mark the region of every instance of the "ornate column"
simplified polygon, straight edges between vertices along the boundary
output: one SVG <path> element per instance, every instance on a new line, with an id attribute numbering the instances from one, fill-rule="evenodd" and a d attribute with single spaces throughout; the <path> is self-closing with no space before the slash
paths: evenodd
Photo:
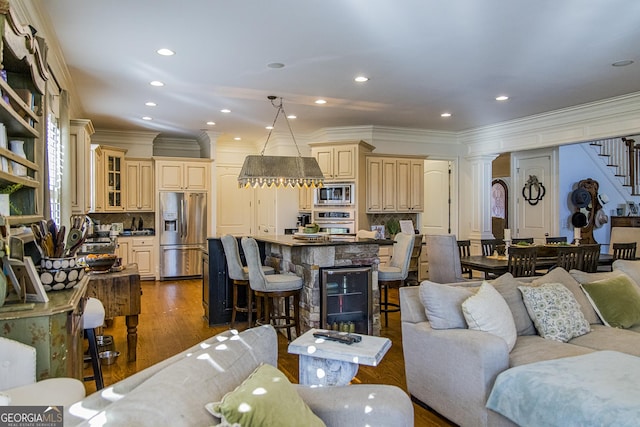
<path id="1" fill-rule="evenodd" d="M 495 154 L 483 155 L 471 156 L 466 158 L 470 165 L 470 190 L 469 194 L 470 210 L 470 238 L 475 245 L 479 244 L 480 239 L 489 239 L 494 238 L 492 233 L 491 214 L 491 193 L 492 171 L 492 161 L 499 155 Z"/>

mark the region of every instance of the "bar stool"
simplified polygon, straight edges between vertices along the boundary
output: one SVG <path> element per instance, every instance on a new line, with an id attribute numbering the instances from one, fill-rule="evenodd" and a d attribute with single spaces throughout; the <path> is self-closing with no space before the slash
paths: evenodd
<path id="1" fill-rule="evenodd" d="M 103 305 L 99 299 L 93 298 L 88 298 L 85 304 L 82 320 L 83 324 L 84 334 L 88 341 L 89 347 L 89 355 L 85 360 L 91 359 L 93 371 L 93 376 L 84 377 L 85 381 L 95 380 L 97 390 L 103 389 L 104 385 L 95 329 L 103 326 L 105 318 L 105 310 Z"/>
<path id="2" fill-rule="evenodd" d="M 252 322 L 252 314 L 257 311 L 253 307 L 253 293 L 249 285 L 249 278 L 248 267 L 242 265 L 237 241 L 235 237 L 229 234 L 221 236 L 221 240 L 224 250 L 229 276 L 232 280 L 233 286 L 233 306 L 230 327 L 234 328 L 236 316 L 237 312 L 247 313 L 248 324 L 251 328 Z M 244 288 L 246 296 L 246 305 L 241 307 L 238 303 L 238 288 Z M 275 274 L 274 268 L 268 266 L 260 266 L 265 274 Z"/>
<path id="3" fill-rule="evenodd" d="M 258 324 L 270 324 L 277 329 L 286 329 L 288 340 L 292 341 L 291 328 L 295 328 L 296 336 L 300 336 L 299 315 L 300 293 L 303 283 L 302 278 L 294 274 L 287 273 L 283 274 L 265 275 L 261 267 L 259 249 L 255 239 L 248 237 L 243 237 L 241 242 L 248 265 L 250 286 L 258 299 L 257 310 Z M 280 299 L 284 299 L 284 314 L 275 315 L 274 305 L 278 303 Z M 293 298 L 293 316 L 290 312 L 291 298 Z M 261 298 L 266 306 L 263 314 Z M 278 320 L 282 319 L 283 323 L 278 324 Z"/>
<path id="4" fill-rule="evenodd" d="M 394 288 L 399 289 L 403 284 L 408 275 L 410 260 L 414 245 L 415 235 L 406 233 L 396 233 L 392 256 L 388 264 L 378 266 L 378 282 L 380 290 L 380 311 L 385 315 L 385 326 L 388 326 L 388 312 L 400 312 L 400 304 L 388 302 L 388 288 Z"/>

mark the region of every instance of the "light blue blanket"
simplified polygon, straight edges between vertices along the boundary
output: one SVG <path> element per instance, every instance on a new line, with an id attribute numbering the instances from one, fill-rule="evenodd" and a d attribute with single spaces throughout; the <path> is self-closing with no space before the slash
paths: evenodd
<path id="1" fill-rule="evenodd" d="M 600 351 L 584 355 L 539 362 L 512 368 L 499 374 L 485 407 L 501 414 L 521 426 L 614 426 L 618 427 L 625 426 L 636 427 L 640 425 L 640 357 L 612 351 Z"/>

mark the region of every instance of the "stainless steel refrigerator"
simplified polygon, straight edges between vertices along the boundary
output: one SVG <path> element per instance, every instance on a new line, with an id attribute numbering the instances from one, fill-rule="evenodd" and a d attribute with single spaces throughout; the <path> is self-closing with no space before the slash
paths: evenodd
<path id="1" fill-rule="evenodd" d="M 202 275 L 202 251 L 205 246 L 207 230 L 206 211 L 207 200 L 206 193 L 188 192 L 160 192 L 160 280 L 179 277 L 194 277 Z"/>

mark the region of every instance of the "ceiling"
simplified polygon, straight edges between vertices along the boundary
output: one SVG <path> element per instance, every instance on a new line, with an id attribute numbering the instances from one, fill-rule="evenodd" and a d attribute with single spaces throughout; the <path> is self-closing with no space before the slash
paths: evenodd
<path id="1" fill-rule="evenodd" d="M 276 111 L 267 100 L 267 95 L 283 96 L 286 113 L 298 116 L 291 123 L 294 133 L 310 133 L 321 128 L 366 125 L 452 131 L 461 131 L 634 92 L 640 91 L 640 2 L 627 0 L 546 0 L 530 1 L 486 0 L 193 0 L 183 1 L 153 0 L 24 0 L 33 4 L 54 29 L 80 101 L 84 118 L 91 119 L 97 129 L 152 131 L 168 136 L 194 137 L 204 129 L 220 132 L 219 142 L 239 137 L 246 141 L 264 141 Z M 176 55 L 166 58 L 155 53 L 160 47 L 174 50 Z M 630 66 L 615 67 L 610 64 L 623 60 L 634 60 Z M 361 74 L 371 78 L 367 83 L 355 83 L 354 77 Z M 164 82 L 164 87 L 151 87 L 152 79 Z M 276 62 L 286 65 L 278 70 L 266 65 Z M 497 95 L 509 95 L 509 101 L 495 101 Z M 328 102 L 322 106 L 313 103 L 320 97 Z M 148 100 L 158 104 L 154 107 L 144 106 Z M 445 111 L 453 115 L 447 119 L 440 116 Z"/>

